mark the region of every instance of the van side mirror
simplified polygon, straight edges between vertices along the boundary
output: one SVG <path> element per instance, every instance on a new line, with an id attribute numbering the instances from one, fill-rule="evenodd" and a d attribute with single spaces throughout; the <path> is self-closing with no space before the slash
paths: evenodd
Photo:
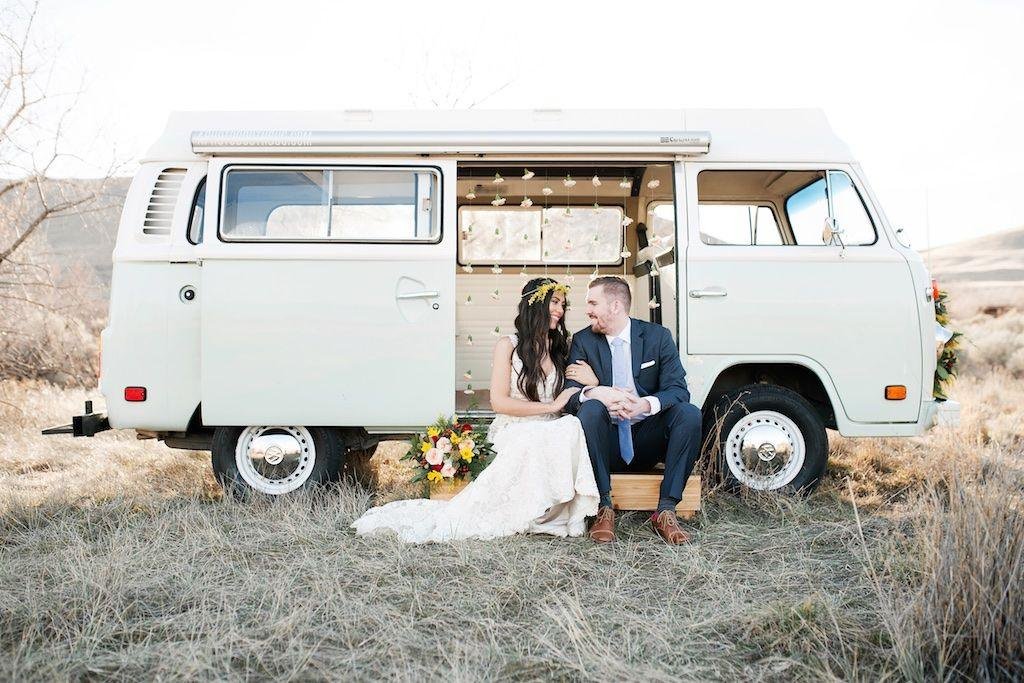
<path id="1" fill-rule="evenodd" d="M 845 245 L 841 237 L 843 231 L 838 225 L 834 217 L 830 216 L 825 218 L 822 234 L 822 241 L 824 245 L 833 246 L 837 241 L 841 248 L 845 249 Z"/>

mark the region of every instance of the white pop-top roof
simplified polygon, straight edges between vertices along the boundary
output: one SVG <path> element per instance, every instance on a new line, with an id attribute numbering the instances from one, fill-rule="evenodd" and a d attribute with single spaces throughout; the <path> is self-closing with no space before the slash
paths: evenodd
<path id="1" fill-rule="evenodd" d="M 228 154 L 343 154 L 470 153 L 521 154 L 602 153 L 684 154 L 716 161 L 771 162 L 853 162 L 849 148 L 835 135 L 822 111 L 815 109 L 690 109 L 682 110 L 455 110 L 391 111 L 347 110 L 343 111 L 173 112 L 164 131 L 142 161 L 183 161 Z"/>

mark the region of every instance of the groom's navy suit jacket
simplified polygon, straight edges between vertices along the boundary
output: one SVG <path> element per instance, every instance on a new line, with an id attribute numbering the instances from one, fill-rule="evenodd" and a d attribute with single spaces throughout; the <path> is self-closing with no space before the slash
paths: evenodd
<path id="1" fill-rule="evenodd" d="M 668 329 L 662 326 L 630 317 L 631 323 L 630 346 L 633 378 L 639 397 L 654 396 L 659 399 L 662 411 L 675 404 L 689 402 L 690 396 L 685 379 L 685 374 L 677 348 Z M 569 358 L 570 365 L 581 359 L 585 361 L 592 367 L 601 386 L 613 386 L 611 352 L 606 335 L 596 333 L 588 326 L 573 335 Z M 579 411 L 580 402 L 578 391 L 566 405 L 566 412 L 574 415 Z M 564 388 L 583 387 L 579 382 L 567 380 Z M 650 365 L 641 369 L 644 364 Z"/>

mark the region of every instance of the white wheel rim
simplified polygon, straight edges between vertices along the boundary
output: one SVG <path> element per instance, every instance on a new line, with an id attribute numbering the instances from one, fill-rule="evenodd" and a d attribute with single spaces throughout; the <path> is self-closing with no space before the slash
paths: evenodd
<path id="1" fill-rule="evenodd" d="M 730 430 L 725 442 L 725 456 L 730 472 L 742 484 L 756 490 L 775 490 L 790 484 L 801 470 L 805 461 L 806 447 L 802 432 L 790 418 L 776 411 L 762 410 L 743 416 Z"/>
<path id="2" fill-rule="evenodd" d="M 311 434 L 304 426 L 251 426 L 243 429 L 236 444 L 235 462 L 240 476 L 245 483 L 255 490 L 265 494 L 278 495 L 290 492 L 300 487 L 308 480 L 316 461 L 316 450 Z"/>

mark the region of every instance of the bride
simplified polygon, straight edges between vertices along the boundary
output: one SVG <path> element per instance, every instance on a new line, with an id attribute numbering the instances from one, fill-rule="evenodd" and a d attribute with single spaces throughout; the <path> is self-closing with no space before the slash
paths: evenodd
<path id="1" fill-rule="evenodd" d="M 488 430 L 488 440 L 494 444 L 495 457 L 484 471 L 449 501 L 422 499 L 396 501 L 368 510 L 351 525 L 361 535 L 391 530 L 403 540 L 411 543 L 437 542 L 468 538 L 487 539 L 524 532 L 580 537 L 586 530 L 585 517 L 597 514 L 599 496 L 581 422 L 573 415 L 559 415 L 576 388 L 562 389 L 566 375 L 586 386 L 599 384 L 593 370 L 582 360 L 568 369 L 569 339 L 564 320 L 568 287 L 546 277 L 530 280 L 523 289 L 515 322 L 516 333 L 499 339 L 495 348 L 490 390 L 491 405 L 497 415 Z"/>

